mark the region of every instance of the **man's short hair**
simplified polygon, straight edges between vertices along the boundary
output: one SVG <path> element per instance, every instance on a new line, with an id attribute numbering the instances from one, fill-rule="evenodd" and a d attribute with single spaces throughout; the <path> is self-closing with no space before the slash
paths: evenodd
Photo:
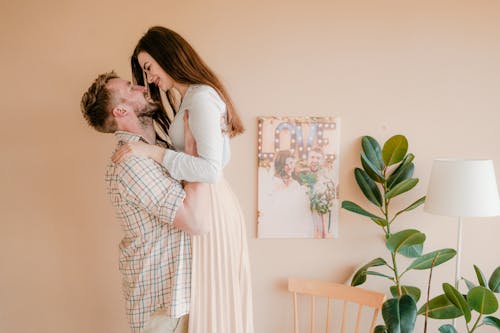
<path id="1" fill-rule="evenodd" d="M 111 117 L 110 111 L 110 106 L 112 98 L 110 91 L 106 87 L 107 82 L 112 79 L 119 78 L 119 76 L 113 71 L 102 74 L 99 75 L 88 89 L 83 95 L 81 101 L 81 109 L 83 116 L 89 125 L 96 129 L 97 131 L 105 133 L 112 133 L 117 130 L 115 121 L 113 117 Z"/>
<path id="2" fill-rule="evenodd" d="M 321 155 L 324 155 L 323 149 L 319 146 L 313 146 L 311 150 L 311 152 L 315 152 Z"/>

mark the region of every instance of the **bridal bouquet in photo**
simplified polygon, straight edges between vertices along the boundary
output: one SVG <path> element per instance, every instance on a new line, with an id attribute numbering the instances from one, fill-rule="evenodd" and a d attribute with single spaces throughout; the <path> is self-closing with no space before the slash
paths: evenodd
<path id="1" fill-rule="evenodd" d="M 331 211 L 335 198 L 336 200 L 335 186 L 332 180 L 324 181 L 318 180 L 314 185 L 309 193 L 311 206 L 311 210 L 318 213 L 322 215 L 327 214 Z"/>

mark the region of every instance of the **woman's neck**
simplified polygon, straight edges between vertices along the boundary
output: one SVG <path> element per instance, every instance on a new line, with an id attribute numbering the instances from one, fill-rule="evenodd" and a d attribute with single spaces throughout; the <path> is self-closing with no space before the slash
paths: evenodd
<path id="1" fill-rule="evenodd" d="M 292 179 L 291 175 L 285 173 L 281 178 L 284 184 L 287 186 L 291 183 Z"/>
<path id="2" fill-rule="evenodd" d="M 186 93 L 189 87 L 189 85 L 187 84 L 181 84 L 179 83 L 174 86 L 174 87 L 180 94 L 182 99 Z"/>

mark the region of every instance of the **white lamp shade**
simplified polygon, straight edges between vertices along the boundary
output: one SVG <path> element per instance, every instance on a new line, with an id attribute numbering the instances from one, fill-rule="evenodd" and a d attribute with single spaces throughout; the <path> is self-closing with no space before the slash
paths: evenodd
<path id="1" fill-rule="evenodd" d="M 436 159 L 433 164 L 424 209 L 427 212 L 440 215 L 460 217 L 478 217 L 495 216 L 500 215 L 500 203 L 493 163 L 491 160 L 442 159 L 441 159 Z"/>

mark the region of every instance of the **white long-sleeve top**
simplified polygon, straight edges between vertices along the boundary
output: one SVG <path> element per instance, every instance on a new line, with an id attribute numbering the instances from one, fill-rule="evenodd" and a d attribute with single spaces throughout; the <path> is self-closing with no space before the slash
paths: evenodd
<path id="1" fill-rule="evenodd" d="M 185 93 L 181 104 L 168 132 L 176 151 L 167 150 L 162 163 L 167 169 L 172 177 L 178 180 L 195 181 L 211 183 L 216 182 L 222 170 L 230 159 L 230 153 L 229 136 L 225 133 L 226 115 L 226 105 L 219 95 L 212 87 L 205 85 L 190 85 Z M 198 158 L 184 153 L 184 114 L 187 109 L 189 114 L 189 126 L 197 145 Z"/>

